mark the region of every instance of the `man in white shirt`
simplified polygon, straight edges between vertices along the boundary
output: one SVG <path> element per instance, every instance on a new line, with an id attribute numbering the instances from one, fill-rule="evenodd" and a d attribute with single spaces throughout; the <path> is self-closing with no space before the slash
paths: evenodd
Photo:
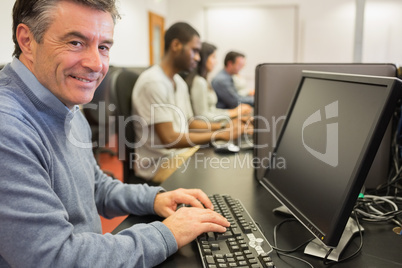
<path id="1" fill-rule="evenodd" d="M 192 120 L 193 115 L 187 85 L 178 73 L 182 71 L 189 71 L 195 68 L 200 58 L 199 52 L 201 47 L 200 37 L 197 31 L 187 23 L 179 22 L 171 26 L 165 33 L 165 53 L 160 64 L 153 66 L 141 74 L 135 85 L 132 97 L 133 105 L 133 114 L 138 117 L 135 121 L 136 142 L 136 157 L 134 164 L 136 175 L 150 181 L 165 160 L 183 151 L 176 149 L 206 144 L 213 140 L 229 140 L 236 137 L 244 131 L 244 125 L 239 121 L 234 123 L 228 118 L 229 124 L 213 123 L 201 120 Z M 190 132 L 197 129 L 197 132 Z"/>

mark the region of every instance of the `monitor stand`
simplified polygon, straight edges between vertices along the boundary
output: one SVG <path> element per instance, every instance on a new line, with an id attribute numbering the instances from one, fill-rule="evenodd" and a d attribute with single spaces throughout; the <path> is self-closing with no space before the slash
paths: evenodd
<path id="1" fill-rule="evenodd" d="M 338 261 L 341 254 L 352 238 L 355 234 L 359 232 L 359 228 L 356 222 L 353 218 L 349 218 L 341 238 L 337 247 L 333 249 L 331 253 L 327 258 L 329 260 Z M 325 246 L 318 238 L 313 239 L 305 248 L 304 253 L 310 255 L 315 256 L 321 258 L 325 258 L 326 254 L 330 248 Z M 292 216 L 292 215 L 285 206 L 281 206 L 274 209 L 273 212 L 278 213 L 283 215 Z M 360 224 L 360 230 L 364 232 L 364 229 Z"/>
<path id="2" fill-rule="evenodd" d="M 333 249 L 331 253 L 327 258 L 328 260 L 338 261 L 341 254 L 352 238 L 356 233 L 359 233 L 359 228 L 357 222 L 353 218 L 349 218 L 344 231 L 337 247 Z M 304 253 L 310 255 L 316 256 L 324 259 L 327 253 L 330 248 L 323 245 L 321 241 L 317 238 L 313 239 L 306 247 Z M 360 224 L 360 230 L 364 232 L 364 229 Z"/>

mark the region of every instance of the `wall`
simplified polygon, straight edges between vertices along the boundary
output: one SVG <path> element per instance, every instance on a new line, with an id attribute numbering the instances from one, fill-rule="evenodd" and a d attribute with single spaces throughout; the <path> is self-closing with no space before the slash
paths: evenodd
<path id="1" fill-rule="evenodd" d="M 302 62 L 353 62 L 353 51 L 355 19 L 355 0 L 213 0 L 120 0 L 120 9 L 123 19 L 116 24 L 115 35 L 115 44 L 111 56 L 111 64 L 125 66 L 146 66 L 149 62 L 148 33 L 148 10 L 166 17 L 166 27 L 179 20 L 184 20 L 192 24 L 205 38 L 205 8 L 216 5 L 230 6 L 235 5 L 296 5 L 298 9 L 297 32 L 296 44 L 297 52 L 295 61 Z M 398 11 L 402 10 L 402 0 L 366 0 L 363 41 L 362 58 L 364 62 L 389 62 L 402 63 L 402 35 L 398 26 L 402 24 L 402 16 L 399 16 Z M 0 65 L 10 61 L 13 48 L 13 44 L 11 40 L 11 12 L 14 0 L 2 0 L 0 4 L 0 34 L 2 38 L 0 45 Z M 264 26 L 251 29 L 249 31 L 264 32 Z M 278 55 L 286 52 L 278 51 Z M 252 43 L 249 49 L 253 49 Z"/>
<path id="2" fill-rule="evenodd" d="M 165 17 L 167 13 L 167 2 L 163 0 L 118 0 L 119 10 L 122 16 L 122 20 L 118 21 L 115 28 L 115 36 L 114 34 L 115 43 L 112 49 L 110 63 L 111 65 L 128 66 L 149 66 L 148 27 L 148 10 Z M 1 0 L 0 5 L 0 35 L 2 40 L 0 43 L 0 64 L 4 64 L 11 61 L 11 55 L 13 51 L 14 45 L 11 39 L 12 29 L 12 8 L 15 0 Z"/>
<path id="3" fill-rule="evenodd" d="M 11 55 L 14 50 L 14 46 L 12 40 L 12 8 L 15 1 L 13 0 L 2 0 L 0 4 L 0 34 L 1 38 L 0 47 L 0 65 L 4 64 L 8 62 L 12 59 Z"/>
<path id="4" fill-rule="evenodd" d="M 117 22 L 115 30 L 115 44 L 112 50 L 110 64 L 122 66 L 149 66 L 148 15 L 148 10 L 164 17 L 166 17 L 166 1 L 154 0 L 120 0 L 119 9 L 122 16 L 121 20 Z"/>
<path id="5" fill-rule="evenodd" d="M 367 0 L 366 6 L 365 19 L 364 21 L 365 25 L 363 36 L 363 61 L 368 62 L 395 62 L 402 65 L 402 32 L 401 28 L 402 22 L 402 18 L 401 14 L 402 10 L 402 1 L 398 0 Z"/>
<path id="6" fill-rule="evenodd" d="M 202 39 L 211 43 L 217 46 L 217 51 L 218 65 L 210 75 L 212 78 L 223 66 L 223 60 L 227 52 L 232 50 L 246 53 L 246 64 L 241 73 L 247 84 L 247 88 L 253 88 L 254 84 L 255 66 L 268 61 L 293 62 L 297 59 L 297 49 L 295 40 L 297 37 L 298 7 L 294 5 L 273 6 L 263 4 L 252 6 L 211 6 L 204 9 L 205 17 L 204 34 L 201 35 Z M 263 31 L 250 31 L 250 28 L 255 28 L 260 27 L 264 25 Z"/>
<path id="7" fill-rule="evenodd" d="M 303 62 L 346 62 L 351 61 L 353 51 L 354 15 L 355 11 L 354 4 L 354 0 L 340 0 L 336 1 L 324 0 L 266 0 L 262 1 L 247 1 L 247 5 L 268 5 L 277 6 L 294 5 L 298 6 L 297 37 L 295 46 L 298 48 L 296 61 Z M 238 5 L 246 2 L 243 0 L 196 0 L 191 1 L 181 0 L 170 0 L 168 8 L 169 20 L 171 23 L 175 20 L 186 20 L 193 24 L 200 32 L 204 36 L 208 34 L 205 31 L 204 11 L 205 7 L 213 6 L 219 4 L 229 6 Z M 264 25 L 255 25 L 249 29 L 254 32 L 260 32 L 263 39 Z M 278 54 L 284 54 L 289 53 L 286 51 L 278 51 Z M 253 51 L 253 44 L 250 44 L 249 50 Z"/>
<path id="8" fill-rule="evenodd" d="M 211 6 L 232 6 L 244 4 L 249 5 L 271 5 L 275 6 L 298 5 L 298 36 L 296 46 L 298 50 L 296 62 L 353 62 L 353 49 L 355 33 L 355 0 L 247 0 L 169 0 L 167 26 L 178 20 L 184 20 L 189 22 L 198 29 L 202 36 L 208 38 L 205 27 L 205 9 Z M 366 0 L 363 34 L 362 56 L 363 62 L 389 62 L 402 63 L 402 36 L 400 28 L 402 24 L 402 17 L 399 13 L 402 9 L 402 0 Z M 250 31 L 264 33 L 264 26 L 250 27 Z M 253 44 L 250 44 L 250 52 L 253 48 Z"/>
<path id="9" fill-rule="evenodd" d="M 224 55 L 229 51 L 228 46 L 232 46 L 232 50 L 239 50 L 247 55 L 247 64 L 241 73 L 246 80 L 249 88 L 254 87 L 254 74 L 255 66 L 264 62 L 351 62 L 353 58 L 354 26 L 355 11 L 354 0 L 340 0 L 334 1 L 324 0 L 265 0 L 261 1 L 227 0 L 195 0 L 191 1 L 181 0 L 169 0 L 168 11 L 168 18 L 170 24 L 177 20 L 189 21 L 200 33 L 202 38 L 218 45 L 218 53 L 219 63 L 213 73 L 222 68 Z M 278 13 L 286 9 L 290 10 L 295 9 L 293 17 L 288 15 L 288 24 L 282 21 L 275 26 L 279 28 L 274 35 L 266 32 L 272 33 L 271 25 L 260 23 L 251 24 L 252 20 L 240 16 L 232 18 L 222 15 L 222 21 L 215 21 L 217 29 L 222 25 L 233 25 L 233 30 L 222 31 L 221 38 L 215 38 L 219 35 L 210 33 L 209 22 L 206 20 L 211 9 L 221 7 L 241 7 L 246 13 L 246 6 L 266 7 L 272 9 L 276 8 Z M 292 44 L 285 42 L 280 45 L 272 46 L 278 40 L 291 40 Z M 243 38 L 243 43 L 234 37 L 236 31 L 239 38 Z M 295 38 L 289 39 L 289 30 L 291 35 Z M 287 26 L 294 24 L 293 29 Z M 259 35 L 258 40 L 252 37 Z M 244 27 L 238 26 L 239 21 Z M 263 48 L 260 44 L 267 44 Z M 229 44 L 223 45 L 225 41 Z"/>
<path id="10" fill-rule="evenodd" d="M 213 43 L 215 40 L 209 40 L 208 24 L 206 20 L 208 11 L 211 7 L 218 6 L 232 7 L 244 5 L 251 6 L 263 5 L 275 7 L 297 6 L 297 19 L 295 29 L 295 39 L 294 49 L 296 50 L 294 60 L 296 62 L 327 62 L 344 63 L 353 62 L 355 57 L 354 53 L 362 53 L 357 58 L 364 62 L 381 62 L 402 63 L 402 35 L 399 27 L 402 23 L 402 17 L 399 13 L 402 9 L 402 1 L 398 0 L 266 0 L 194 0 L 190 1 L 184 0 L 169 0 L 168 11 L 168 25 L 179 20 L 187 21 L 200 31 L 201 37 Z M 288 46 L 276 47 L 273 52 L 271 46 L 264 50 L 259 47 L 257 42 L 249 42 L 246 51 L 241 51 L 250 56 L 257 51 L 264 62 L 289 62 L 289 54 L 293 52 Z M 269 36 L 264 34 L 268 27 L 263 25 L 249 25 L 249 21 L 238 18 L 227 18 L 222 15 L 222 20 L 219 24 L 225 24 L 229 22 L 235 25 L 234 21 L 242 21 L 250 30 L 237 33 L 246 40 L 250 39 L 251 33 L 260 33 L 261 42 L 270 42 Z M 356 13 L 358 11 L 364 15 L 363 27 L 358 29 L 363 37 L 363 41 L 359 43 L 355 41 Z M 229 45 L 236 46 L 237 42 L 232 42 L 233 37 L 222 32 L 221 37 L 214 42 L 221 44 L 222 40 L 227 40 L 228 44 L 222 46 L 225 48 Z M 253 80 L 253 73 L 245 68 L 242 72 L 250 84 Z M 217 69 L 223 68 L 223 58 L 226 51 L 220 51 L 221 61 Z M 362 10 L 355 10 L 357 1 L 363 2 Z M 258 61 L 247 62 L 253 67 L 257 65 Z M 283 36 L 289 33 L 283 30 Z M 357 46 L 355 51 L 355 42 Z"/>

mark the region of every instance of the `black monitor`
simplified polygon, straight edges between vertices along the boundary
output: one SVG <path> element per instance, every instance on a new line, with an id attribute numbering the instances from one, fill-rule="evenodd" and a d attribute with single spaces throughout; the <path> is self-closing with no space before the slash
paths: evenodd
<path id="1" fill-rule="evenodd" d="M 256 160 L 255 177 L 258 181 L 263 177 L 266 169 L 269 165 L 269 155 L 271 155 L 274 149 L 288 109 L 299 84 L 303 70 L 358 74 L 379 76 L 396 77 L 397 73 L 397 65 L 388 63 L 281 63 L 265 63 L 257 66 L 256 71 L 256 100 L 254 110 L 255 117 L 254 124 L 256 130 L 253 137 L 254 145 L 254 159 Z M 384 137 L 368 175 L 365 186 L 368 188 L 374 188 L 386 181 L 390 167 L 390 154 L 392 131 L 391 133 L 391 123 Z"/>
<path id="2" fill-rule="evenodd" d="M 267 169 L 260 183 L 282 203 L 323 245 L 332 248 L 337 246 L 354 206 L 392 115 L 402 89 L 401 81 L 396 78 L 391 78 L 318 72 L 303 72 L 301 81 L 293 99 L 277 143 L 272 160 L 271 168 Z"/>

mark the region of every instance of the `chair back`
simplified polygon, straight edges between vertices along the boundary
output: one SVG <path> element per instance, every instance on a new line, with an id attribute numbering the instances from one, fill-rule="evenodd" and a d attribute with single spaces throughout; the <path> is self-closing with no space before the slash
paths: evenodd
<path id="1" fill-rule="evenodd" d="M 134 121 L 129 120 L 132 115 L 132 94 L 135 83 L 140 75 L 128 69 L 123 68 L 113 74 L 112 79 L 111 96 L 112 102 L 116 105 L 114 115 L 115 115 L 116 129 L 118 137 L 118 155 L 123 164 L 123 177 L 125 182 L 135 177 L 133 166 L 133 159 L 135 152 L 134 143 L 135 145 L 135 140 Z"/>
<path id="2" fill-rule="evenodd" d="M 92 133 L 92 140 L 95 144 L 93 150 L 95 152 L 104 150 L 109 142 L 109 137 L 112 132 L 109 127 L 114 123 L 109 120 L 113 118 L 110 108 L 111 101 L 110 97 L 110 93 L 112 85 L 112 81 L 113 73 L 119 69 L 111 66 L 108 72 L 101 83 L 96 90 L 94 94 L 93 98 L 90 103 L 82 105 L 82 111 L 88 122 L 90 126 Z"/>

